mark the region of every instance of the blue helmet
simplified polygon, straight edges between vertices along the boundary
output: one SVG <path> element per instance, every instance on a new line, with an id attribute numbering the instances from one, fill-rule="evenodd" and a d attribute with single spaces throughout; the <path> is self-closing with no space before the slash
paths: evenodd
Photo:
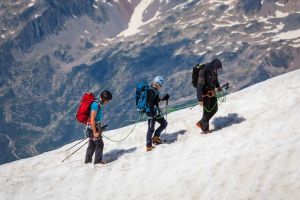
<path id="1" fill-rule="evenodd" d="M 162 76 L 156 76 L 154 79 L 154 83 L 158 83 L 160 86 L 163 86 L 164 82 L 164 80 Z"/>

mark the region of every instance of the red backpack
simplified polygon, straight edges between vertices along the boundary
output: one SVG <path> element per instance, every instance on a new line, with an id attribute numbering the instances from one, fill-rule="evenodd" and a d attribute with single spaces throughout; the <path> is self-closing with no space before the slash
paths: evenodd
<path id="1" fill-rule="evenodd" d="M 76 116 L 77 120 L 82 123 L 85 124 L 87 123 L 90 115 L 90 108 L 91 104 L 95 101 L 95 97 L 93 93 L 89 92 L 88 92 L 84 94 L 81 101 L 77 111 Z"/>

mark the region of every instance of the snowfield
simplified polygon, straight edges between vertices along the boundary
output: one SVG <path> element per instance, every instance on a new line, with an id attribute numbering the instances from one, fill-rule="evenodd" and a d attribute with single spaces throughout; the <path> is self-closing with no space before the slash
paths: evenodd
<path id="1" fill-rule="evenodd" d="M 110 163 L 104 166 L 95 166 L 91 164 L 84 164 L 86 146 L 64 163 L 60 162 L 73 151 L 64 151 L 77 142 L 72 143 L 54 151 L 45 153 L 38 156 L 6 164 L 0 166 L 0 200 L 51 200 L 55 199 L 68 200 L 104 200 L 147 199 L 151 200 L 162 199 L 179 200 L 210 199 L 224 199 L 228 200 L 241 199 L 272 199 L 295 200 L 300 199 L 300 96 L 300 70 L 299 70 L 268 80 L 227 96 L 227 102 L 219 104 L 219 111 L 211 122 L 212 133 L 205 135 L 201 134 L 194 124 L 201 116 L 201 111 L 198 106 L 192 109 L 188 108 L 169 114 L 167 133 L 161 136 L 167 141 L 149 153 L 145 151 L 146 122 L 142 122 L 137 125 L 134 132 L 128 139 L 121 143 L 115 143 L 105 140 L 104 158 Z M 104 133 L 107 136 L 117 140 L 127 135 L 134 125 Z"/>

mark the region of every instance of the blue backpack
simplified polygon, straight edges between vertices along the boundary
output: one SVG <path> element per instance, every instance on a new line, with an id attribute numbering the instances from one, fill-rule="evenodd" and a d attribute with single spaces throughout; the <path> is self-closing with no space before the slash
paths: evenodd
<path id="1" fill-rule="evenodd" d="M 136 87 L 136 102 L 137 110 L 144 113 L 146 110 L 148 106 L 147 98 L 147 94 L 149 87 L 150 87 L 148 83 L 144 81 L 138 83 Z"/>

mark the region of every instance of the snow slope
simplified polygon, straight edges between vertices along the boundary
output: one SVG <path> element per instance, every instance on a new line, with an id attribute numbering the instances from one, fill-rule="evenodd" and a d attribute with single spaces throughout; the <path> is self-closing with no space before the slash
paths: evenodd
<path id="1" fill-rule="evenodd" d="M 255 85 L 228 96 L 227 101 L 219 106 L 219 111 L 211 123 L 215 131 L 207 135 L 200 134 L 199 129 L 195 128 L 194 123 L 199 119 L 201 112 L 199 108 L 181 110 L 168 115 L 169 126 L 166 135 L 161 136 L 167 140 L 166 144 L 161 145 L 151 152 L 145 152 L 145 141 L 146 123 L 142 122 L 138 124 L 133 134 L 123 143 L 113 143 L 105 140 L 105 159 L 111 162 L 105 166 L 99 167 L 90 164 L 86 165 L 82 163 L 85 155 L 85 147 L 64 163 L 60 163 L 69 153 L 64 151 L 76 142 L 54 151 L 48 152 L 35 157 L 18 161 L 0 166 L 0 199 L 43 200 L 61 199 L 65 200 L 78 199 L 86 200 L 107 199 L 198 199 L 300 199 L 300 125 L 299 121 L 300 113 L 300 70 L 292 72 Z M 117 139 L 124 137 L 131 130 L 132 126 L 128 126 L 117 130 L 106 132 L 107 136 Z"/>

